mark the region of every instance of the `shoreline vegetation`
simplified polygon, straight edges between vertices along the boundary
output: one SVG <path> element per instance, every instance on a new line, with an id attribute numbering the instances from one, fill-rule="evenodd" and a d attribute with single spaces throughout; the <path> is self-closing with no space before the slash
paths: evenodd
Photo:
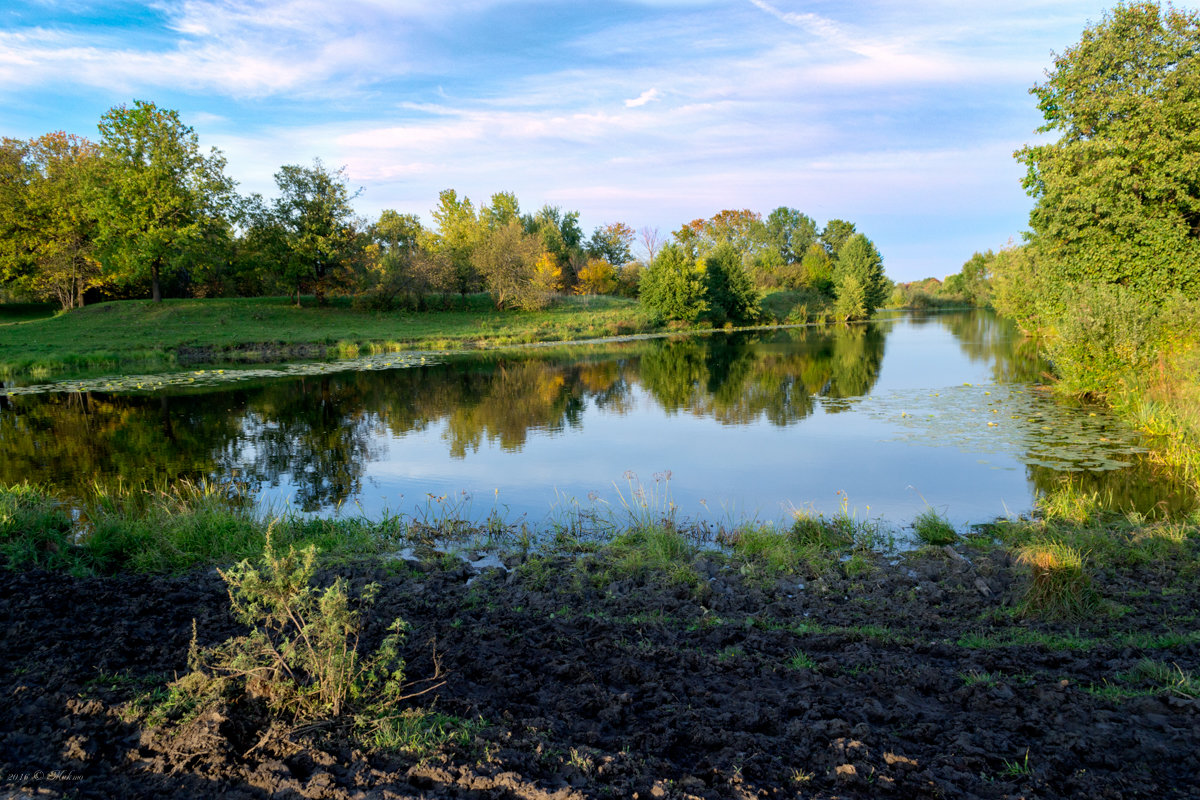
<path id="1" fill-rule="evenodd" d="M 445 298 L 448 310 L 413 312 L 373 312 L 353 308 L 349 299 L 333 299 L 320 306 L 295 307 L 293 298 L 168 299 L 156 304 L 150 301 L 113 301 L 54 315 L 47 307 L 28 305 L 0 306 L 0 378 L 44 378 L 74 371 L 136 369 L 239 363 L 274 363 L 296 359 L 349 358 L 372 354 L 424 350 L 450 350 L 575 341 L 656 333 L 700 333 L 712 329 L 703 324 L 668 323 L 645 310 L 637 301 L 609 296 L 564 296 L 541 311 L 495 311 L 486 295 Z M 763 325 L 823 324 L 833 320 L 829 305 L 802 293 L 780 291 L 765 297 Z"/>

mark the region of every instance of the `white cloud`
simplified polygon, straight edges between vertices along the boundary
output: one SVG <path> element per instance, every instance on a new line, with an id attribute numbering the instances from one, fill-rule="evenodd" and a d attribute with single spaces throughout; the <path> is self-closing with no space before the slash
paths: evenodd
<path id="1" fill-rule="evenodd" d="M 659 100 L 662 96 L 657 88 L 652 88 L 642 93 L 636 98 L 625 100 L 624 105 L 628 108 L 634 108 L 643 106 L 651 102 Z"/>

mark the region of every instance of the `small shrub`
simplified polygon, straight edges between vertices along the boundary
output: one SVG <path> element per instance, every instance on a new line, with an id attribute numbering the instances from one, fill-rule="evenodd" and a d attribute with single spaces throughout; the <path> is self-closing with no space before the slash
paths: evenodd
<path id="1" fill-rule="evenodd" d="M 1017 561 L 1031 568 L 1031 581 L 1020 607 L 1021 613 L 1071 619 L 1078 619 L 1096 607 L 1097 601 L 1090 579 L 1083 567 L 1083 556 L 1079 549 L 1054 540 L 1028 544 L 1018 550 Z"/>
<path id="2" fill-rule="evenodd" d="M 264 699 L 270 709 L 298 722 L 338 715 L 349 709 L 385 708 L 400 699 L 405 664 L 398 654 L 406 626 L 400 618 L 394 621 L 380 647 L 368 657 L 359 656 L 360 613 L 352 608 L 342 579 L 321 591 L 310 583 L 315 570 L 315 547 L 309 546 L 298 552 L 291 546 L 285 555 L 273 550 L 269 531 L 261 565 L 253 565 L 247 560 L 220 574 L 227 583 L 234 617 L 251 628 L 250 635 L 234 638 L 204 652 L 193 646 L 189 659 L 193 673 L 174 685 L 197 693 L 206 682 L 195 674 L 239 683 L 250 696 Z M 365 588 L 360 603 L 369 606 L 378 590 L 378 583 Z"/>

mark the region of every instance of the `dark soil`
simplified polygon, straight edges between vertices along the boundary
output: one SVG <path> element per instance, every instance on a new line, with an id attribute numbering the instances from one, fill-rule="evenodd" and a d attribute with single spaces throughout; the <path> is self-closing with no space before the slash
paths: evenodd
<path id="1" fill-rule="evenodd" d="M 180 577 L 73 578 L 59 574 L 0 571 L 0 770 L 0 791 L 21 797 L 592 798 L 912 797 L 1149 798 L 1200 797 L 1200 701 L 1138 676 L 1146 659 L 1200 675 L 1200 641 L 1194 569 L 1181 559 L 1096 577 L 1106 610 L 1078 623 L 1033 622 L 1011 613 L 1023 587 L 1023 572 L 999 552 L 956 555 L 940 550 L 892 563 L 881 561 L 865 574 L 757 578 L 715 559 L 699 562 L 700 587 L 664 586 L 652 577 L 607 581 L 600 566 L 534 561 L 511 573 L 496 568 L 476 576 L 469 567 L 343 567 L 352 584 L 384 583 L 364 637 L 369 647 L 396 615 L 412 624 L 405 652 L 413 681 L 432 675 L 436 659 L 447 683 L 410 703 L 480 723 L 469 744 L 443 747 L 429 756 L 374 751 L 350 738 L 348 725 L 289 732 L 267 720 L 260 702 L 245 698 L 208 712 L 181 730 L 152 729 L 132 712 L 131 700 L 183 673 L 194 621 L 201 646 L 238 634 L 221 579 L 211 570 Z"/>

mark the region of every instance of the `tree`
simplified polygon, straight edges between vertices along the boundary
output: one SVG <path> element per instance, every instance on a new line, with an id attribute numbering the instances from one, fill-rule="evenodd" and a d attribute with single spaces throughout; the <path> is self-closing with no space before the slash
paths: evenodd
<path id="1" fill-rule="evenodd" d="M 863 294 L 865 313 L 869 318 L 886 300 L 890 287 L 882 267 L 882 258 L 873 244 L 863 234 L 854 234 L 846 240 L 834 265 L 833 280 L 840 293 L 846 286 L 845 277 L 852 276 L 856 279 Z"/>
<path id="2" fill-rule="evenodd" d="M 439 205 L 430 212 L 437 226 L 436 232 L 430 235 L 425 245 L 426 249 L 447 259 L 452 273 L 455 289 L 464 296 L 471 291 L 476 291 L 480 283 L 480 276 L 473 263 L 472 257 L 474 249 L 481 236 L 482 226 L 470 199 L 465 197 L 460 200 L 454 190 L 446 189 L 439 193 Z"/>
<path id="3" fill-rule="evenodd" d="M 632 260 L 631 247 L 636 235 L 632 228 L 620 222 L 614 222 L 595 229 L 592 236 L 587 245 L 587 252 L 590 257 L 602 259 L 614 267 L 619 267 Z"/>
<path id="4" fill-rule="evenodd" d="M 852 223 L 839 219 L 830 219 L 824 228 L 820 236 L 820 241 L 830 258 L 836 260 L 843 246 L 856 232 L 856 226 Z"/>
<path id="5" fill-rule="evenodd" d="M 580 271 L 578 277 L 578 282 L 575 288 L 576 294 L 611 294 L 616 291 L 618 284 L 618 273 L 614 266 L 606 260 L 601 258 L 591 258 Z"/>
<path id="6" fill-rule="evenodd" d="M 401 214 L 391 209 L 384 209 L 375 223 L 368 228 L 369 245 L 362 279 L 363 293 L 355 302 L 370 308 L 388 309 L 394 307 L 402 297 L 413 308 L 420 310 L 424 308 L 426 295 L 433 291 L 445 291 L 452 286 L 452 272 L 449 260 L 440 254 L 428 252 L 420 243 L 428 237 L 416 214 Z"/>
<path id="7" fill-rule="evenodd" d="M 694 321 L 708 310 L 705 294 L 703 272 L 679 244 L 668 244 L 662 248 L 654 262 L 642 273 L 639 286 L 639 301 L 649 310 L 668 320 Z"/>
<path id="8" fill-rule="evenodd" d="M 6 138 L 0 146 L 0 280 L 37 299 L 55 299 L 64 310 L 83 305 L 85 291 L 104 283 L 95 252 L 96 225 L 88 203 L 87 187 L 99 164 L 95 145 L 83 138 L 61 132 L 48 134 L 26 142 Z"/>
<path id="9" fill-rule="evenodd" d="M 482 277 L 498 309 L 515 308 L 530 310 L 544 307 L 549 300 L 548 289 L 538 267 L 544 251 L 537 236 L 526 233 L 521 223 L 515 219 L 484 234 L 472 251 L 472 264 Z"/>
<path id="10" fill-rule="evenodd" d="M 126 284 L 150 278 L 153 301 L 162 301 L 161 279 L 183 262 L 187 250 L 197 244 L 211 227 L 211 219 L 227 215 L 232 201 L 233 181 L 224 175 L 225 158 L 215 147 L 207 155 L 202 153 L 193 129 L 183 124 L 175 110 L 160 109 L 152 103 L 136 101 L 133 107 L 119 106 L 109 110 L 100 121 L 100 151 L 103 162 L 91 201 L 97 222 L 102 261 L 114 279 Z"/>
<path id="11" fill-rule="evenodd" d="M 1014 156 L 1028 168 L 1023 187 L 1038 201 L 1029 219 L 1038 266 L 1052 283 L 1062 286 L 1082 283 L 1122 285 L 1152 299 L 1177 291 L 1200 296 L 1200 102 L 1200 16 L 1195 12 L 1141 2 L 1117 5 L 1101 22 L 1086 29 L 1079 43 L 1057 56 L 1045 82 L 1031 88 L 1046 121 L 1038 132 L 1060 134 L 1056 143 L 1023 147 Z"/>
<path id="12" fill-rule="evenodd" d="M 285 259 L 282 265 L 284 279 L 295 292 L 298 307 L 303 288 L 311 288 L 320 304 L 338 272 L 349 267 L 361 244 L 351 201 L 359 192 L 350 193 L 344 167 L 331 171 L 319 159 L 315 159 L 312 166 L 286 165 L 274 175 L 280 194 L 273 204 L 274 217 L 281 229 L 285 247 Z"/>
<path id="13" fill-rule="evenodd" d="M 647 254 L 646 264 L 652 264 L 662 246 L 662 238 L 658 229 L 648 226 L 644 226 L 639 233 L 639 240 Z"/>
<path id="14" fill-rule="evenodd" d="M 742 256 L 752 256 L 762 250 L 766 243 L 766 231 L 761 220 L 761 215 L 748 209 L 736 210 L 725 209 L 707 219 L 700 218 L 687 223 L 673 234 L 676 241 L 693 258 L 704 256 L 724 242 L 730 242 Z"/>
<path id="15" fill-rule="evenodd" d="M 1046 283 L 1045 273 L 1035 261 L 1034 247 L 1028 245 L 1007 247 L 997 253 L 992 268 L 992 302 L 997 313 L 1015 321 L 1020 328 L 1028 333 L 1035 332 L 1044 321 L 1039 318 L 1039 309 L 1046 294 L 1052 291 Z"/>
<path id="16" fill-rule="evenodd" d="M 795 209 L 786 207 L 778 207 L 769 214 L 764 223 L 766 238 L 779 254 L 783 264 L 793 264 L 801 261 L 811 244 L 817 240 L 816 224 L 811 218 Z"/>
<path id="17" fill-rule="evenodd" d="M 844 321 L 855 321 L 865 319 L 869 317 L 866 295 L 863 284 L 857 275 L 853 273 L 848 273 L 843 275 L 836 289 L 837 296 L 834 308 L 834 315 Z"/>
<path id="18" fill-rule="evenodd" d="M 540 238 L 543 250 L 552 254 L 563 271 L 563 281 L 569 286 L 575 283 L 577 269 L 583 265 L 585 256 L 584 250 L 583 233 L 578 223 L 579 212 L 563 213 L 559 207 L 546 205 L 534 215 L 524 217 L 523 222 L 526 232 L 536 235 Z"/>
<path id="19" fill-rule="evenodd" d="M 825 248 L 820 243 L 814 242 L 809 247 L 802 260 L 803 281 L 809 286 L 825 294 L 833 294 L 833 262 Z"/>
<path id="20" fill-rule="evenodd" d="M 759 296 L 749 275 L 743 265 L 740 253 L 732 241 L 721 242 L 703 261 L 705 294 L 708 305 L 708 313 L 713 322 L 718 324 L 728 321 L 741 325 L 756 320 L 759 314 Z"/>
<path id="21" fill-rule="evenodd" d="M 519 203 L 515 194 L 511 192 L 498 192 L 492 196 L 490 205 L 481 208 L 479 216 L 480 222 L 489 229 L 494 230 L 507 224 L 521 219 Z"/>

